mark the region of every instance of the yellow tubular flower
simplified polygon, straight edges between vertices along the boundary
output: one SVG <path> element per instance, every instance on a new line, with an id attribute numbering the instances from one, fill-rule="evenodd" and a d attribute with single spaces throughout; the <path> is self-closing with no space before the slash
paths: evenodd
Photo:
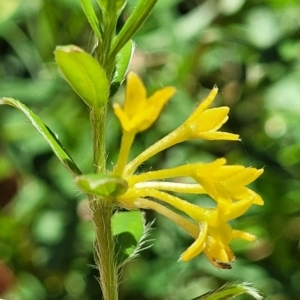
<path id="1" fill-rule="evenodd" d="M 197 238 L 194 234 L 195 241 L 186 251 L 181 254 L 180 260 L 185 262 L 190 260 L 194 258 L 203 252 L 211 263 L 218 268 L 223 269 L 231 269 L 231 263 L 234 262 L 235 257 L 229 245 L 232 239 L 237 238 L 243 239 L 249 241 L 254 241 L 256 237 L 248 233 L 232 229 L 230 225 L 224 222 L 219 224 L 219 226 L 215 227 L 208 226 L 206 222 L 200 224 L 200 230 Z"/>
<path id="2" fill-rule="evenodd" d="M 214 100 L 218 91 L 218 87 L 214 87 L 207 97 L 202 101 L 198 107 L 184 123 L 172 132 L 154 144 L 143 152 L 127 165 L 125 170 L 127 174 L 132 173 L 138 166 L 151 157 L 164 150 L 170 147 L 183 142 L 187 140 L 196 139 L 219 140 L 231 140 L 235 141 L 239 139 L 239 135 L 216 131 L 227 121 L 229 109 L 228 107 L 224 107 L 208 109 Z"/>
<path id="3" fill-rule="evenodd" d="M 233 237 L 232 230 L 229 224 L 224 223 L 219 226 L 214 228 L 211 227 L 208 233 L 207 244 L 204 250 L 205 254 L 212 264 L 220 268 L 231 268 L 230 263 L 234 261 L 235 256 L 229 246 L 229 244 Z M 225 265 L 227 267 L 221 267 Z"/>
<path id="4" fill-rule="evenodd" d="M 245 186 L 252 182 L 256 179 L 263 173 L 263 169 L 248 168 L 238 165 L 233 166 L 222 166 L 209 174 L 200 172 L 196 170 L 192 176 L 197 182 L 203 186 L 211 197 L 217 202 L 221 199 L 231 201 L 231 200 L 238 201 L 244 199 L 250 199 L 255 204 L 259 205 L 263 205 L 263 201 L 261 197 L 257 194 Z"/>
<path id="5" fill-rule="evenodd" d="M 197 237 L 195 241 L 186 251 L 182 253 L 179 260 L 183 261 L 187 261 L 199 255 L 204 249 L 206 245 L 206 241 L 208 229 L 208 227 L 207 223 L 204 223 L 200 225 L 199 236 Z"/>
<path id="6" fill-rule="evenodd" d="M 218 129 L 228 120 L 229 107 L 209 108 L 216 96 L 218 90 L 215 86 L 207 97 L 183 124 L 144 151 L 130 162 L 126 162 L 136 133 L 140 132 L 150 127 L 158 117 L 164 105 L 175 94 L 175 89 L 171 87 L 162 88 L 147 99 L 146 89 L 137 75 L 133 73 L 128 74 L 125 101 L 123 109 L 119 104 L 114 104 L 114 111 L 121 123 L 123 131 L 121 146 L 118 161 L 112 173 L 125 179 L 128 184 L 128 190 L 115 199 L 115 205 L 129 210 L 140 209 L 151 209 L 170 219 L 190 235 L 195 240 L 180 256 L 180 261 L 188 261 L 203 253 L 215 267 L 223 269 L 230 269 L 235 257 L 229 245 L 233 238 L 237 238 L 252 242 L 256 237 L 246 232 L 231 229 L 229 222 L 243 215 L 253 204 L 262 205 L 264 200 L 247 186 L 263 173 L 263 169 L 247 168 L 240 165 L 226 165 L 226 160 L 221 158 L 209 163 L 200 163 L 188 164 L 167 169 L 153 170 L 139 174 L 135 174 L 136 169 L 149 158 L 166 149 L 179 143 L 192 139 L 223 140 L 238 140 L 238 135 L 225 132 L 219 132 Z M 215 201 L 210 209 L 188 201 L 170 193 L 191 194 L 199 195 L 206 194 Z M 186 177 L 195 181 L 190 183 L 168 181 L 171 179 Z"/>
<path id="7" fill-rule="evenodd" d="M 134 73 L 130 72 L 127 77 L 127 82 L 125 99 L 124 108 L 122 109 L 119 103 L 114 103 L 113 107 L 114 111 L 120 122 L 124 131 L 131 132 L 135 133 L 143 131 L 150 127 L 154 123 L 158 117 L 163 107 L 170 98 L 174 95 L 176 91 L 174 87 L 166 87 L 159 90 L 147 99 L 147 93 L 145 88 L 140 78 Z"/>
<path id="8" fill-rule="evenodd" d="M 228 119 L 229 107 L 221 107 L 208 109 L 214 100 L 218 92 L 218 88 L 214 87 L 211 91 L 207 97 L 198 107 L 186 121 L 182 124 L 180 128 L 185 132 L 186 139 L 196 139 L 219 140 L 238 140 L 239 136 L 238 135 L 225 132 L 216 132 Z"/>

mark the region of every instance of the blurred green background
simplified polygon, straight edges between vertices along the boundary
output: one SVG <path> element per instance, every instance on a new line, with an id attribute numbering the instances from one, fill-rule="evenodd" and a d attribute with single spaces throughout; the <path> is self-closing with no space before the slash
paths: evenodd
<path id="1" fill-rule="evenodd" d="M 138 136 L 132 153 L 138 153 L 180 124 L 215 84 L 221 89 L 216 104 L 230 106 L 230 119 L 223 128 L 228 131 L 240 134 L 242 142 L 188 142 L 169 149 L 146 163 L 143 168 L 154 169 L 198 161 L 211 161 L 218 157 L 226 157 L 229 163 L 264 168 L 265 172 L 252 186 L 265 200 L 264 207 L 254 207 L 243 217 L 233 222 L 234 227 L 258 235 L 258 242 L 250 243 L 237 241 L 231 245 L 238 258 L 232 270 L 217 270 L 202 255 L 188 263 L 177 263 L 179 256 L 191 242 L 189 237 L 169 221 L 151 212 L 145 213 L 148 220 L 155 220 L 151 238 L 155 239 L 153 247 L 143 252 L 141 257 L 130 263 L 123 269 L 120 299 L 171 300 L 190 299 L 216 288 L 229 281 L 250 282 L 270 300 L 300 300 L 300 153 L 300 4 L 298 0 L 159 0 L 153 13 L 135 39 L 137 47 L 132 63 L 132 69 L 139 73 L 151 93 L 161 86 L 174 85 L 179 90 L 153 127 Z M 71 177 L 36 131 L 21 113 L 9 107 L 0 107 L 0 297 L 9 300 L 44 300 L 48 299 L 79 300 L 102 299 L 96 278 L 97 272 L 93 267 L 93 229 L 88 220 L 86 198 L 76 189 Z M 91 172 L 91 135 L 87 109 L 59 75 L 52 55 L 56 45 L 75 44 L 89 51 L 93 48 L 93 37 L 78 0 L 0 0 L 0 95 L 18 98 L 35 111 L 56 134 L 82 169 Z M 108 167 L 115 161 L 119 147 L 120 127 L 110 110 L 107 136 L 108 150 Z M 137 0 L 130 0 L 117 26 L 122 26 Z M 120 90 L 115 99 L 121 100 L 124 94 Z M 239 299 L 251 299 L 246 296 Z"/>

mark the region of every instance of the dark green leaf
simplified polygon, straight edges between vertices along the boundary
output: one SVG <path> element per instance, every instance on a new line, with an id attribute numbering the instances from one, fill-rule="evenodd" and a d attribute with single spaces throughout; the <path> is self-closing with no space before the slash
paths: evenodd
<path id="1" fill-rule="evenodd" d="M 36 128 L 53 150 L 55 154 L 67 169 L 74 175 L 80 175 L 81 173 L 80 169 L 76 165 L 72 159 L 55 136 L 53 132 L 41 121 L 39 117 L 35 114 L 23 104 L 19 101 L 11 98 L 0 98 L 0 104 L 6 104 L 14 107 L 24 113 L 27 118 L 31 121 L 32 125 Z"/>
<path id="2" fill-rule="evenodd" d="M 127 182 L 123 179 L 119 177 L 113 175 L 97 174 L 93 173 L 91 174 L 87 174 L 76 177 L 75 180 L 76 183 L 80 189 L 87 193 L 96 195 L 101 196 L 117 196 L 122 194 L 126 192 L 127 188 Z"/>
<path id="3" fill-rule="evenodd" d="M 79 47 L 72 45 L 67 46 L 60 46 L 55 49 L 55 58 L 62 74 L 76 93 L 81 97 L 88 106 L 95 107 L 103 106 L 106 102 L 108 98 L 109 88 L 108 80 L 104 71 L 96 59 Z"/>

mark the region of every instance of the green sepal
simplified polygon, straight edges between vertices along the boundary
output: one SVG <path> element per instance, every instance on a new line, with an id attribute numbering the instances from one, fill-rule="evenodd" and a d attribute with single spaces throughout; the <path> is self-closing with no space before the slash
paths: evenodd
<path id="1" fill-rule="evenodd" d="M 63 76 L 73 89 L 89 107 L 99 107 L 104 106 L 108 98 L 109 90 L 109 84 L 105 72 L 96 59 L 82 49 L 74 45 L 70 45 L 66 46 L 57 46 L 55 52 L 55 58 L 59 68 Z"/>
<path id="2" fill-rule="evenodd" d="M 112 175 L 110 175 L 91 173 L 93 174 L 86 174 L 76 177 L 75 181 L 78 187 L 85 192 L 89 194 L 94 194 L 94 195 L 106 197 L 111 196 L 117 196 L 121 195 L 127 191 L 128 185 L 126 181 L 120 177 Z"/>
<path id="3" fill-rule="evenodd" d="M 43 123 L 39 117 L 23 104 L 19 101 L 11 98 L 2 98 L 0 101 L 0 105 L 5 104 L 14 107 L 24 113 L 25 116 L 29 119 L 32 124 L 38 131 L 42 135 L 45 140 L 50 146 L 55 154 L 65 167 L 74 175 L 78 175 L 82 174 L 82 173 L 75 163 L 63 147 L 52 131 Z"/>
<path id="4" fill-rule="evenodd" d="M 126 75 L 128 72 L 132 58 L 135 48 L 135 43 L 131 40 L 125 44 L 125 45 L 119 52 L 116 57 L 116 65 L 112 82 L 111 86 L 110 95 L 113 96 L 117 91 L 122 83 L 125 79 Z"/>
<path id="5" fill-rule="evenodd" d="M 143 238 L 144 233 L 146 228 L 143 213 L 139 211 L 127 211 L 125 212 L 118 212 L 113 215 L 112 220 L 112 229 L 113 233 L 116 243 L 115 249 L 116 259 L 119 266 L 124 265 L 137 250 L 139 248 L 139 244 Z"/>
<path id="6" fill-rule="evenodd" d="M 127 3 L 127 0 L 97 0 L 98 4 L 100 8 L 103 12 L 105 14 L 119 16 L 123 10 Z"/>
<path id="7" fill-rule="evenodd" d="M 101 30 L 98 19 L 94 10 L 94 8 L 91 2 L 91 0 L 81 0 L 84 12 L 91 26 L 99 41 L 100 42 L 102 42 L 102 37 Z"/>

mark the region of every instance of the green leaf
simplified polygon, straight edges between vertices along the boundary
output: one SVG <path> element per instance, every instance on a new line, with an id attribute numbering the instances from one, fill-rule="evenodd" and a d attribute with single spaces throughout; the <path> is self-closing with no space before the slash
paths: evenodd
<path id="1" fill-rule="evenodd" d="M 234 283 L 229 283 L 214 291 L 209 292 L 201 296 L 191 299 L 194 300 L 226 300 L 233 299 L 240 295 L 245 294 L 247 294 L 253 297 L 254 299 L 259 300 L 263 299 L 263 298 L 255 288 L 248 286 L 251 284 L 247 283 L 236 284 Z"/>
<path id="2" fill-rule="evenodd" d="M 146 20 L 152 11 L 157 1 L 158 0 L 140 0 L 134 10 L 129 17 L 114 41 L 108 58 L 113 59 L 117 54 L 123 47 L 132 37 L 140 28 Z"/>
<path id="3" fill-rule="evenodd" d="M 107 14 L 111 15 L 112 14 L 118 16 L 120 15 L 126 5 L 127 1 L 125 0 L 113 0 L 115 1 L 109 0 L 97 0 L 99 6 L 104 13 Z"/>
<path id="4" fill-rule="evenodd" d="M 93 174 L 86 174 L 76 177 L 75 180 L 76 183 L 80 189 L 87 193 L 96 195 L 101 196 L 118 196 L 126 192 L 128 186 L 126 181 L 120 177 L 112 175 L 110 175 L 91 173 Z"/>
<path id="5" fill-rule="evenodd" d="M 67 46 L 57 46 L 55 52 L 55 59 L 63 76 L 73 89 L 83 100 L 89 107 L 100 107 L 104 105 L 108 99 L 109 89 L 109 84 L 105 72 L 96 59 L 79 47 L 72 45 Z"/>
<path id="6" fill-rule="evenodd" d="M 39 117 L 23 104 L 19 101 L 11 98 L 2 98 L 0 101 L 0 105 L 6 104 L 14 107 L 24 113 L 27 118 L 31 121 L 32 125 L 36 128 L 53 150 L 55 154 L 66 168 L 74 175 L 79 175 L 82 173 L 75 163 L 63 147 L 52 131 L 41 121 Z"/>
<path id="7" fill-rule="evenodd" d="M 81 0 L 84 12 L 91 26 L 97 37 L 100 42 L 102 41 L 102 36 L 100 30 L 99 22 L 95 12 L 94 9 L 93 4 L 92 6 L 91 0 Z"/>
<path id="8" fill-rule="evenodd" d="M 116 242 L 116 247 L 115 252 L 117 257 L 118 265 L 122 265 L 134 254 L 140 243 L 147 228 L 145 225 L 143 214 L 139 211 L 131 211 L 129 212 L 119 212 L 113 215 L 112 220 L 112 226 L 113 234 L 115 238 Z"/>
<path id="9" fill-rule="evenodd" d="M 116 65 L 113 80 L 112 79 L 111 92 L 110 90 L 111 95 L 114 95 L 117 91 L 124 80 L 129 69 L 131 60 L 134 52 L 135 46 L 134 42 L 130 39 L 125 45 L 119 52 L 116 57 Z"/>

